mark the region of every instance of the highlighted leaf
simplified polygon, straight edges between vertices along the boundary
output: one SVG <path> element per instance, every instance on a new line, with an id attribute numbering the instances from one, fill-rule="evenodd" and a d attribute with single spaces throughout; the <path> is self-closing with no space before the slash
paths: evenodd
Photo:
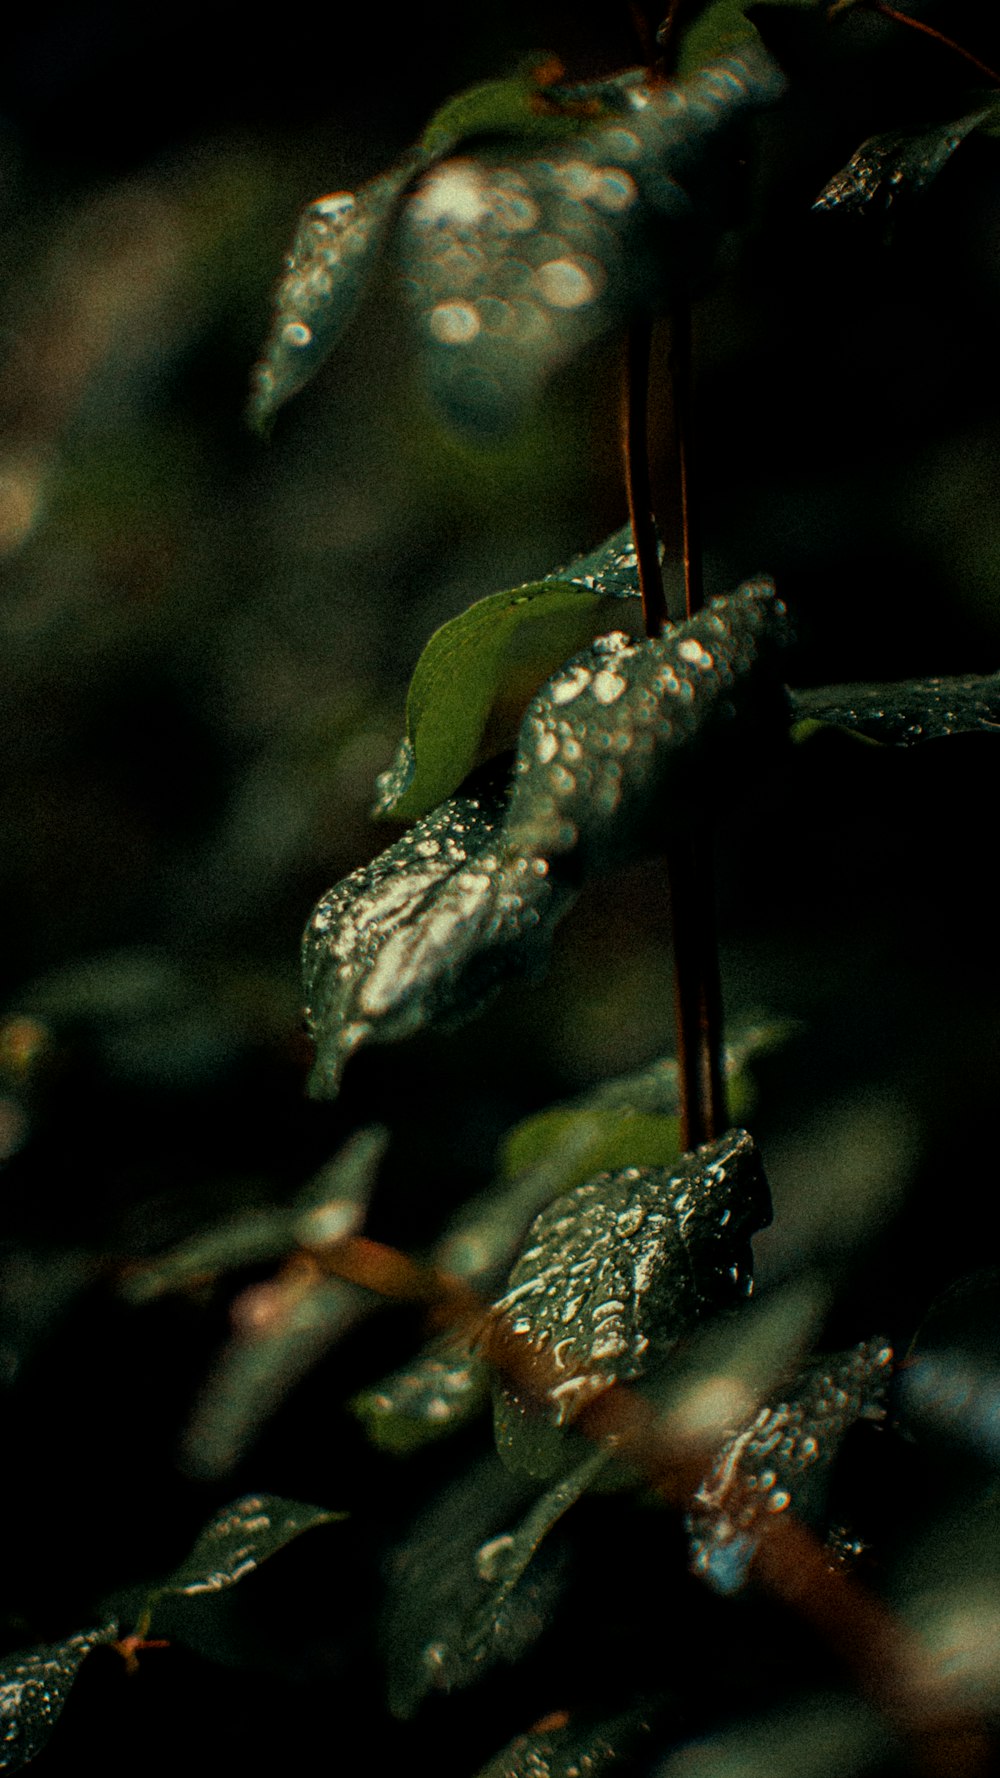
<path id="1" fill-rule="evenodd" d="M 266 1494 L 245 1496 L 225 1508 L 201 1533 L 188 1557 L 173 1574 L 149 1592 L 146 1610 L 151 1611 L 158 1600 L 170 1596 L 192 1597 L 219 1592 L 239 1582 L 307 1530 L 345 1519 L 348 1515 Z"/>
<path id="2" fill-rule="evenodd" d="M 372 1442 L 380 1448 L 403 1456 L 436 1438 L 456 1430 L 476 1416 L 489 1400 L 489 1370 L 461 1335 L 450 1334 L 433 1341 L 404 1366 L 355 1398 L 351 1409 L 364 1423 Z"/>
<path id="3" fill-rule="evenodd" d="M 97 1628 L 73 1635 L 61 1642 L 11 1654 L 0 1663 L 0 1771 L 15 1771 L 30 1762 L 41 1752 L 52 1733 L 85 1658 L 97 1647 L 113 1643 L 118 1635 L 118 1622 L 110 1621 Z"/>
<path id="4" fill-rule="evenodd" d="M 285 274 L 276 294 L 277 312 L 263 357 L 254 370 L 248 416 L 255 431 L 268 431 L 279 408 L 311 379 L 351 319 L 396 216 L 402 198 L 417 169 L 426 162 L 426 156 L 415 150 L 388 173 L 379 175 L 354 192 L 338 192 L 318 198 L 303 211 Z"/>
<path id="5" fill-rule="evenodd" d="M 814 688 L 791 692 L 792 718 L 797 727 L 803 724 L 833 726 L 884 744 L 903 746 L 963 733 L 1000 731 L 1000 673 L 989 677 L 935 678 L 883 685 L 863 684 Z"/>
<path id="6" fill-rule="evenodd" d="M 785 701 L 776 679 L 776 655 L 788 636 L 787 614 L 769 579 L 753 580 L 655 640 L 632 644 L 620 634 L 603 637 L 563 667 L 532 703 L 522 725 L 510 805 L 503 827 L 508 847 L 525 858 L 552 861 L 570 853 L 573 870 L 587 872 L 609 868 L 659 845 L 686 789 L 690 795 L 690 764 L 707 745 L 735 730 L 744 743 L 755 725 L 762 728 L 787 721 Z"/>
<path id="7" fill-rule="evenodd" d="M 320 900 L 307 927 L 303 947 L 307 1019 L 316 1040 L 317 1056 L 309 1087 L 316 1097 L 335 1095 L 346 1059 L 365 1041 L 394 1042 L 433 1022 L 457 1022 L 477 1010 L 505 975 L 526 970 L 546 943 L 551 926 L 567 904 L 568 896 L 550 887 L 544 869 L 501 867 L 501 824 L 506 802 L 497 792 L 454 797 L 421 821 L 370 865 L 355 871 Z"/>
<path id="8" fill-rule="evenodd" d="M 609 1459 L 598 1450 L 544 1495 L 534 1500 L 520 1519 L 515 1516 L 525 1501 L 525 1490 L 487 1458 L 425 1513 L 392 1564 L 386 1642 L 390 1676 L 390 1704 L 396 1714 L 408 1717 L 431 1688 L 446 1691 L 467 1686 L 500 1660 L 515 1661 L 541 1632 L 562 1587 L 562 1564 L 540 1548 L 560 1517 L 577 1501 Z"/>
<path id="9" fill-rule="evenodd" d="M 861 212 L 878 202 L 883 210 L 921 193 L 935 179 L 964 140 L 983 124 L 996 122 L 1000 112 L 1000 103 L 994 99 L 961 117 L 916 134 L 889 132 L 874 136 L 862 144 L 843 169 L 825 186 L 813 208 L 825 211 L 837 209 Z"/>
<path id="10" fill-rule="evenodd" d="M 809 1366 L 799 1377 L 788 1398 L 762 1408 L 724 1443 L 712 1470 L 696 1492 L 687 1523 L 691 1541 L 691 1568 L 719 1592 L 732 1594 L 743 1586 L 768 1515 L 778 1514 L 795 1503 L 805 1476 L 831 1463 L 848 1429 L 860 1419 L 882 1420 L 893 1354 L 886 1341 L 872 1338 L 849 1351 L 824 1358 Z"/>
<path id="11" fill-rule="evenodd" d="M 319 200 L 305 212 L 279 297 L 277 320 L 255 380 L 251 411 L 255 424 L 266 428 L 282 402 L 306 381 L 349 319 L 379 248 L 398 214 L 398 252 L 405 289 L 416 311 L 418 349 L 432 393 L 449 418 L 480 433 L 501 432 L 518 419 L 545 379 L 586 345 L 649 303 L 692 257 L 695 215 L 703 212 L 735 125 L 783 91 L 783 76 L 758 44 L 751 43 L 678 83 L 649 83 L 642 69 L 576 89 L 530 85 L 548 78 L 544 66 L 526 80 L 486 83 L 439 110 L 420 145 L 395 168 L 357 191 Z M 441 160 L 456 144 L 498 135 L 518 140 Z"/>
<path id="12" fill-rule="evenodd" d="M 533 1223 L 505 1291 L 491 1311 L 497 1336 L 523 1349 L 525 1369 L 537 1365 L 538 1388 L 504 1381 L 496 1386 L 497 1447 L 507 1463 L 536 1475 L 552 1474 L 565 1460 L 565 1432 L 581 1412 L 616 1381 L 637 1378 L 702 1316 L 744 1298 L 752 1282 L 750 1236 L 771 1220 L 770 1196 L 757 1150 L 747 1132 L 735 1131 L 682 1157 L 672 1169 L 627 1169 L 600 1177 L 559 1197 Z"/>

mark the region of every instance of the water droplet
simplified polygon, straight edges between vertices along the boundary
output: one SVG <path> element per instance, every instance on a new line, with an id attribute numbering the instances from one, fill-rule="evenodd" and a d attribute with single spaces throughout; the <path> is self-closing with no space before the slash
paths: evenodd
<path id="1" fill-rule="evenodd" d="M 612 214 L 620 213 L 629 208 L 637 197 L 637 186 L 631 175 L 622 168 L 608 167 L 597 170 L 591 195 L 600 208 Z"/>
<path id="2" fill-rule="evenodd" d="M 791 1497 L 788 1491 L 783 1489 L 776 1489 L 767 1504 L 767 1510 L 771 1513 L 778 1513 L 784 1510 L 789 1506 Z"/>
<path id="3" fill-rule="evenodd" d="M 494 1582 L 499 1578 L 507 1564 L 507 1559 L 514 1548 L 514 1537 L 510 1534 L 502 1534 L 483 1544 L 475 1554 L 475 1567 L 479 1578 L 487 1582 Z"/>
<path id="4" fill-rule="evenodd" d="M 596 293 L 594 280 L 577 261 L 567 258 L 559 258 L 547 262 L 539 267 L 536 276 L 543 300 L 551 307 L 570 310 L 580 307 L 593 300 Z"/>
<path id="5" fill-rule="evenodd" d="M 343 224 L 355 209 L 356 203 L 354 194 L 347 192 L 340 192 L 321 197 L 312 204 L 311 210 L 326 221 L 338 225 Z"/>
<path id="6" fill-rule="evenodd" d="M 564 677 L 554 682 L 550 695 L 553 704 L 563 705 L 575 699 L 590 684 L 592 677 L 591 671 L 581 665 L 572 668 Z"/>
<path id="7" fill-rule="evenodd" d="M 284 343 L 290 346 L 299 348 L 307 346 L 312 340 L 312 329 L 302 322 L 294 321 L 286 323 L 282 330 L 282 339 Z"/>
<path id="8" fill-rule="evenodd" d="M 481 321 L 475 305 L 461 301 L 454 300 L 437 304 L 430 314 L 428 322 L 431 333 L 440 343 L 452 346 L 468 344 L 477 337 L 481 330 Z"/>
<path id="9" fill-rule="evenodd" d="M 409 219 L 419 225 L 451 223 L 460 228 L 471 228 L 480 222 L 490 209 L 483 171 L 474 161 L 451 160 L 430 174 L 418 189 L 410 206 Z"/>
<path id="10" fill-rule="evenodd" d="M 536 754 L 540 764 L 548 764 L 555 756 L 558 751 L 558 743 L 556 735 L 551 730 L 547 730 L 539 737 L 536 747 Z"/>
<path id="11" fill-rule="evenodd" d="M 608 705 L 617 700 L 626 689 L 626 681 L 619 676 L 606 669 L 602 669 L 595 675 L 593 685 L 593 695 L 596 700 L 603 705 Z"/>

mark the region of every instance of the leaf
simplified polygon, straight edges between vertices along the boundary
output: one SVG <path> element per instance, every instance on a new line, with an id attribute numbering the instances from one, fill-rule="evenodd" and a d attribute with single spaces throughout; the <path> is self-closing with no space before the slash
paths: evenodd
<path id="1" fill-rule="evenodd" d="M 426 163 L 426 156 L 416 149 L 388 172 L 373 178 L 353 193 L 344 190 L 318 198 L 302 212 L 284 277 L 276 293 L 276 314 L 262 360 L 254 368 L 248 414 L 255 431 L 267 433 L 279 408 L 311 379 L 350 321 L 395 219 L 402 198 L 417 169 Z"/>
<path id="2" fill-rule="evenodd" d="M 734 1593 L 744 1585 L 768 1515 L 781 1513 L 794 1503 L 804 1476 L 831 1463 L 848 1429 L 860 1419 L 882 1420 L 893 1354 L 885 1340 L 871 1339 L 848 1351 L 818 1360 L 801 1373 L 788 1399 L 763 1407 L 725 1442 L 712 1469 L 696 1493 L 686 1524 L 691 1538 L 691 1568 L 719 1592 Z"/>
<path id="3" fill-rule="evenodd" d="M 375 1295 L 346 1281 L 326 1278 L 316 1264 L 304 1257 L 275 1278 L 247 1288 L 232 1307 L 233 1336 L 218 1356 L 200 1396 L 184 1438 L 183 1455 L 189 1472 L 206 1478 L 228 1474 L 259 1435 L 263 1427 L 300 1379 L 323 1358 L 330 1348 L 378 1306 Z"/>
<path id="4" fill-rule="evenodd" d="M 376 255 L 398 214 L 397 249 L 405 290 L 415 309 L 418 350 L 432 394 L 451 421 L 483 434 L 502 432 L 518 419 L 544 380 L 579 350 L 647 304 L 693 257 L 692 218 L 703 211 L 734 126 L 783 91 L 783 76 L 759 45 L 752 44 L 679 82 L 650 84 L 640 68 L 588 86 L 528 90 L 524 81 L 486 83 L 442 107 L 419 145 L 394 169 L 351 193 L 321 199 L 305 211 L 278 299 L 278 317 L 256 374 L 250 416 L 261 429 L 316 369 L 352 314 Z M 485 135 L 511 136 L 511 141 L 441 160 L 453 145 Z"/>
<path id="5" fill-rule="evenodd" d="M 264 1261 L 282 1259 L 297 1250 L 323 1245 L 355 1232 L 361 1223 L 388 1138 L 387 1132 L 375 1126 L 355 1133 L 337 1156 L 313 1179 L 291 1206 L 255 1208 L 216 1224 L 129 1275 L 123 1281 L 123 1296 L 138 1304 L 172 1291 L 187 1289 L 217 1278 L 220 1274 Z"/>
<path id="6" fill-rule="evenodd" d="M 355 1398 L 350 1405 L 353 1412 L 362 1420 L 373 1444 L 396 1455 L 406 1455 L 430 1441 L 460 1428 L 479 1413 L 489 1399 L 489 1370 L 461 1335 L 447 1334 L 431 1342 L 407 1364 Z"/>
<path id="7" fill-rule="evenodd" d="M 347 1513 L 330 1511 L 268 1494 L 251 1494 L 234 1501 L 203 1529 L 188 1557 L 173 1573 L 148 1593 L 147 1612 L 151 1612 L 160 1599 L 171 1596 L 193 1597 L 221 1592 L 244 1578 L 303 1533 L 321 1525 L 338 1522 L 348 1517 Z"/>
<path id="8" fill-rule="evenodd" d="M 592 89 L 602 114 L 569 145 L 533 155 L 485 154 L 442 162 L 421 179 L 400 217 L 399 249 L 405 289 L 415 309 L 418 350 L 433 398 L 453 424 L 486 435 L 503 433 L 520 418 L 550 374 L 651 300 L 662 301 L 663 287 L 690 270 L 698 233 L 692 222 L 708 213 L 708 196 L 733 127 L 750 111 L 777 98 L 784 79 L 761 47 L 753 44 L 677 83 L 650 84 L 638 69 Z"/>
<path id="9" fill-rule="evenodd" d="M 503 1154 L 504 1173 L 508 1178 L 532 1172 L 544 1164 L 547 1157 L 557 1153 L 562 1161 L 563 1190 L 586 1182 L 598 1173 L 630 1166 L 662 1167 L 670 1164 L 680 1153 L 679 1118 L 636 1113 L 627 1108 L 594 1109 L 562 1107 L 538 1114 L 517 1127 L 506 1143 Z"/>
<path id="10" fill-rule="evenodd" d="M 631 1755 L 644 1742 L 650 1731 L 650 1723 L 637 1710 L 600 1723 L 582 1723 L 559 1712 L 554 1719 L 537 1725 L 526 1733 L 516 1737 L 481 1770 L 477 1778 L 581 1778 L 599 1778 L 611 1765 Z"/>
<path id="11" fill-rule="evenodd" d="M 697 1738 L 672 1752 L 656 1769 L 656 1778 L 833 1778 L 855 1778 L 906 1769 L 907 1760 L 900 1766 L 900 1748 L 890 1728 L 888 1714 L 876 1712 L 854 1689 L 850 1694 L 783 1698 L 779 1707 L 765 1715 L 745 1718 Z"/>
<path id="12" fill-rule="evenodd" d="M 965 138 L 986 122 L 995 122 L 1000 112 L 1000 102 L 993 99 L 972 112 L 919 133 L 889 132 L 871 137 L 859 147 L 845 167 L 826 185 L 812 207 L 818 210 L 863 211 L 880 200 L 883 209 L 920 194 L 938 175 Z"/>
<path id="13" fill-rule="evenodd" d="M 559 573 L 477 602 L 433 633 L 416 666 L 407 696 L 406 733 L 393 766 L 378 778 L 374 816 L 407 820 L 424 814 L 456 790 L 479 760 L 513 747 L 526 703 L 561 662 L 603 630 L 642 625 L 636 560 L 629 527 L 622 528 L 597 549 Z M 636 600 L 634 618 L 621 600 Z"/>
<path id="14" fill-rule="evenodd" d="M 391 1707 L 396 1714 L 409 1717 L 427 1691 L 465 1687 L 499 1660 L 516 1661 L 541 1632 L 562 1583 L 559 1560 L 538 1561 L 540 1547 L 563 1513 L 579 1498 L 608 1459 L 604 1452 L 592 1452 L 578 1468 L 530 1504 L 520 1521 L 512 1516 L 523 1507 L 526 1492 L 491 1459 L 484 1460 L 430 1507 L 392 1562 L 386 1635 Z"/>
<path id="15" fill-rule="evenodd" d="M 750 1236 L 771 1220 L 770 1196 L 757 1149 L 746 1131 L 733 1132 L 682 1157 L 672 1169 L 627 1169 L 600 1177 L 559 1197 L 535 1220 L 503 1294 L 490 1311 L 494 1326 L 487 1350 L 498 1340 L 520 1354 L 525 1378 L 535 1369 L 538 1386 L 504 1380 L 497 1385 L 495 1419 L 498 1449 L 506 1462 L 540 1476 L 550 1474 L 564 1461 L 565 1433 L 582 1410 L 616 1381 L 637 1378 L 702 1316 L 745 1297 L 751 1282 Z"/>
<path id="16" fill-rule="evenodd" d="M 568 904 L 567 893 L 553 889 L 542 871 L 506 867 L 501 881 L 500 828 L 506 802 L 499 793 L 456 796 L 422 820 L 370 865 L 355 871 L 322 898 L 310 918 L 303 945 L 307 1021 L 318 1046 L 309 1089 L 317 1097 L 335 1095 L 346 1060 L 364 1041 L 394 1042 L 433 1022 L 457 1022 L 476 1011 L 505 975 L 525 971 L 544 948 L 552 925 Z"/>
<path id="17" fill-rule="evenodd" d="M 691 795 L 690 766 L 701 750 L 728 733 L 746 743 L 753 728 L 785 714 L 784 699 L 776 680 L 776 657 L 788 634 L 787 614 L 769 579 L 752 581 L 656 639 L 631 645 L 621 634 L 604 637 L 564 666 L 532 703 L 522 724 L 510 804 L 503 826 L 508 849 L 528 860 L 554 861 L 568 854 L 575 873 L 608 869 L 661 844 L 685 790 Z"/>
<path id="18" fill-rule="evenodd" d="M 109 1621 L 100 1626 L 72 1636 L 60 1642 L 8 1655 L 0 1664 L 0 1771 L 15 1771 L 33 1760 L 46 1744 L 65 1705 L 82 1663 L 95 1647 L 113 1643 L 118 1637 L 118 1622 Z"/>
<path id="19" fill-rule="evenodd" d="M 792 719 L 796 726 L 806 722 L 839 728 L 884 744 L 905 746 L 962 733 L 1000 731 L 1000 673 L 989 677 L 935 678 L 882 685 L 862 684 L 814 688 L 791 692 Z"/>
<path id="20" fill-rule="evenodd" d="M 746 17 L 747 9 L 762 12 L 778 9 L 785 11 L 816 11 L 824 0 L 714 0 L 695 17 L 682 33 L 676 68 L 680 75 L 689 75 L 720 56 L 750 45 L 760 45 L 761 40 L 756 24 Z"/>

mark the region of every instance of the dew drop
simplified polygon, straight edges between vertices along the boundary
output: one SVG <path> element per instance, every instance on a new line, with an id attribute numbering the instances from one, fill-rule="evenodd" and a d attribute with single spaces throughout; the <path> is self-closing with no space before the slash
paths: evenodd
<path id="1" fill-rule="evenodd" d="M 570 310 L 580 307 L 591 301 L 596 293 L 593 280 L 577 261 L 567 258 L 559 258 L 547 262 L 539 267 L 536 276 L 543 300 L 551 307 Z"/>
<path id="2" fill-rule="evenodd" d="M 440 343 L 452 346 L 468 344 L 481 332 L 481 321 L 477 310 L 473 304 L 455 300 L 438 304 L 430 313 L 428 323 L 431 333 Z"/>
<path id="3" fill-rule="evenodd" d="M 312 331 L 310 327 L 302 322 L 294 321 L 286 324 L 282 330 L 282 339 L 284 343 L 290 346 L 299 348 L 307 346 L 312 340 Z"/>
<path id="4" fill-rule="evenodd" d="M 626 689 L 626 681 L 619 676 L 604 668 L 595 675 L 593 685 L 593 695 L 596 700 L 603 705 L 608 705 L 617 700 Z"/>
<path id="5" fill-rule="evenodd" d="M 476 1572 L 480 1579 L 489 1582 L 497 1580 L 505 1567 L 507 1558 L 514 1547 L 514 1537 L 510 1534 L 504 1534 L 494 1538 L 481 1546 L 476 1553 L 475 1560 Z"/>
<path id="6" fill-rule="evenodd" d="M 312 204 L 311 209 L 325 220 L 337 224 L 342 224 L 355 209 L 356 203 L 354 195 L 348 192 L 339 192 L 321 197 Z"/>

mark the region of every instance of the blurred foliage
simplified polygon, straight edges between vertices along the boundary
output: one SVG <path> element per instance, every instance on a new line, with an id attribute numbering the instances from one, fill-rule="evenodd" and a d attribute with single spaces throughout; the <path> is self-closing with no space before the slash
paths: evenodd
<path id="1" fill-rule="evenodd" d="M 449 435 L 428 407 L 392 282 L 373 276 L 351 331 L 261 446 L 240 419 L 295 216 L 314 193 L 359 188 L 404 157 L 446 95 L 524 71 L 541 42 L 559 52 L 571 93 L 640 59 L 627 7 L 437 8 L 434 21 L 390 6 L 355 59 L 338 10 L 261 35 L 184 0 L 170 9 L 52 8 L 12 17 L 0 76 L 2 853 L 0 1368 L 5 1436 L 0 1706 L 47 1692 L 37 1774 L 204 1768 L 281 1771 L 317 1742 L 349 1768 L 429 1765 L 445 1778 L 616 1770 L 673 1778 L 909 1772 L 924 1754 L 873 1688 L 879 1664 L 866 1644 L 855 1663 L 762 1582 L 722 1599 L 689 1575 L 681 1495 L 608 1485 L 557 1478 L 555 1504 L 488 1454 L 483 1356 L 462 1327 L 370 1288 L 397 1248 L 498 1291 L 538 1199 L 585 1183 L 562 1145 L 593 1138 L 587 1165 L 669 1167 L 672 1108 L 599 1102 L 605 1076 L 631 1077 L 673 1046 L 668 898 L 655 859 L 586 887 L 558 930 L 546 979 L 512 986 L 475 1025 L 358 1055 L 336 1104 L 308 1103 L 296 946 L 308 907 L 386 847 L 368 812 L 404 725 L 406 687 L 428 638 L 500 588 L 531 584 L 621 526 L 618 343 L 595 338 L 554 373 L 518 431 L 491 445 Z M 718 838 L 723 976 L 729 1020 L 797 1020 L 794 1037 L 755 1062 L 754 1136 L 766 1160 L 776 1219 L 753 1243 L 761 1306 L 782 1333 L 692 1334 L 643 1402 L 695 1445 L 687 1499 L 719 1451 L 721 1385 L 738 1380 L 744 1417 L 787 1404 L 810 1351 L 851 1353 L 876 1331 L 900 1359 L 883 1426 L 855 1425 L 824 1475 L 812 1591 L 862 1585 L 965 1702 L 950 1769 L 970 1772 L 998 1722 L 997 1391 L 994 1153 L 1000 963 L 988 842 L 997 754 L 988 682 L 1000 658 L 995 104 L 981 72 L 866 6 L 733 6 L 695 15 L 686 52 L 698 67 L 750 22 L 788 81 L 725 185 L 696 303 L 698 454 L 710 596 L 766 569 L 796 623 L 786 671 L 808 712 L 876 734 L 930 720 L 953 736 L 947 747 L 854 748 L 829 732 L 722 786 Z M 107 1648 L 240 1490 L 349 1510 L 341 1530 L 295 1542 L 246 1587 L 160 1605 L 170 1649 Z M 912 0 L 912 14 L 1000 66 L 1000 15 L 975 0 Z M 352 1137 L 379 1125 L 389 1140 L 355 1197 L 326 1174 Z M 397 1380 L 448 1440 L 379 1434 Z M 654 399 L 654 483 L 669 491 L 677 469 L 670 414 Z M 512 1547 L 531 1558 L 491 1621 L 475 1617 Z M 477 1683 L 437 1696 L 442 1623 Z M 668 599 L 681 583 L 673 502 L 659 499 Z M 353 1240 L 370 1283 L 330 1272 L 322 1247 Z M 352 1207 L 320 1229 L 302 1222 L 331 1202 Z"/>

